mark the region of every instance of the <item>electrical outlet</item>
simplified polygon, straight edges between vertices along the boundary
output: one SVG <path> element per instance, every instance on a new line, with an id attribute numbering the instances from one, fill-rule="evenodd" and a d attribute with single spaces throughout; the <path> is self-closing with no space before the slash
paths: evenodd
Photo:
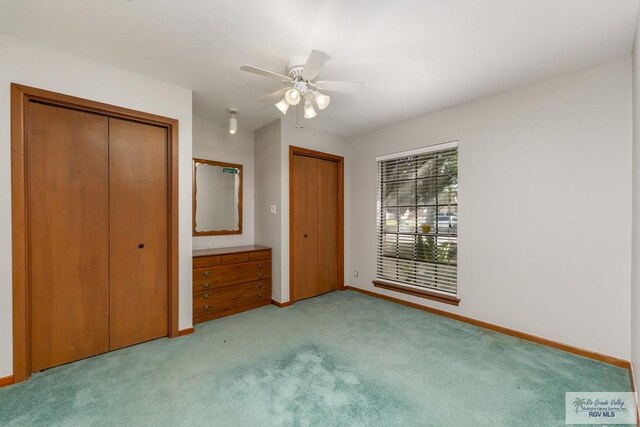
<path id="1" fill-rule="evenodd" d="M 359 273 L 356 269 L 356 271 L 354 271 L 354 277 L 359 277 Z"/>
<path id="2" fill-rule="evenodd" d="M 272 215 L 276 215 L 277 213 L 276 205 L 271 205 L 270 208 L 270 212 Z"/>

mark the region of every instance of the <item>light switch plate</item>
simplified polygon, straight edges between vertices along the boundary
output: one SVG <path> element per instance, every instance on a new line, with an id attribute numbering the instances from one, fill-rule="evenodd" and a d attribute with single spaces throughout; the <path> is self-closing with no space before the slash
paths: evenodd
<path id="1" fill-rule="evenodd" d="M 272 215 L 276 215 L 277 213 L 276 205 L 271 205 L 270 208 L 270 212 Z"/>

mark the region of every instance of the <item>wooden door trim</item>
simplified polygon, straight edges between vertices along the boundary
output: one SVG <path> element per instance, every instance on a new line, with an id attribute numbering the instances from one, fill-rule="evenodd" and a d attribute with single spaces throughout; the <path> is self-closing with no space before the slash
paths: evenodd
<path id="1" fill-rule="evenodd" d="M 345 290 L 344 277 L 344 157 L 295 146 L 290 146 L 289 149 L 289 301 L 281 304 L 286 305 L 290 305 L 295 302 L 294 295 L 295 287 L 293 271 L 294 241 L 293 235 L 294 201 L 294 170 L 294 156 L 298 155 L 336 162 L 338 166 L 338 249 L 337 255 L 338 275 L 338 290 Z"/>
<path id="2" fill-rule="evenodd" d="M 27 107 L 29 102 L 33 100 L 47 103 L 55 106 L 68 108 L 165 127 L 168 135 L 168 162 L 167 166 L 168 178 L 168 284 L 168 337 L 179 337 L 178 320 L 179 261 L 178 249 L 178 120 L 103 103 L 13 83 L 11 87 L 11 146 L 12 226 L 13 346 L 13 378 L 16 383 L 26 380 L 30 375 L 29 321 L 28 250 L 27 219 L 28 210 L 27 199 L 27 160 L 26 151 Z"/>

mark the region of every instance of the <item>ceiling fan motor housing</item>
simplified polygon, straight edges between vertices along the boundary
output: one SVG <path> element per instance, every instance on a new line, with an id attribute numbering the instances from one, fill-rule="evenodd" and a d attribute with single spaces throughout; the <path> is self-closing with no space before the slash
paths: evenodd
<path id="1" fill-rule="evenodd" d="M 288 76 L 294 80 L 301 76 L 301 74 L 307 61 L 307 57 L 303 56 L 295 56 L 297 57 L 292 57 L 289 61 L 287 65 L 287 72 Z"/>

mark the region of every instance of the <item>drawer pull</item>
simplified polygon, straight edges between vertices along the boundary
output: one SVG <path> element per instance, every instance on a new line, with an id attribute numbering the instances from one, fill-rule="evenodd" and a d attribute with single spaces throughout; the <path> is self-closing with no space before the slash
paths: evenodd
<path id="1" fill-rule="evenodd" d="M 203 293 L 203 298 L 206 299 L 208 299 L 210 295 L 209 293 L 205 293 L 204 295 Z"/>
<path id="2" fill-rule="evenodd" d="M 204 277 L 208 277 L 210 274 L 210 272 L 208 271 L 204 271 L 203 273 L 202 271 L 202 276 Z"/>
<path id="3" fill-rule="evenodd" d="M 263 283 L 261 281 L 257 286 L 257 288 L 262 288 L 263 287 Z"/>
<path id="4" fill-rule="evenodd" d="M 202 286 L 204 289 L 208 289 L 211 285 L 211 283 L 207 282 L 208 283 L 203 283 Z"/>
<path id="5" fill-rule="evenodd" d="M 263 276 L 262 272 L 261 274 L 260 272 L 258 275 L 258 278 L 262 278 Z"/>
<path id="6" fill-rule="evenodd" d="M 264 297 L 263 296 L 263 293 L 261 292 L 260 292 L 256 295 L 260 298 Z"/>
<path id="7" fill-rule="evenodd" d="M 263 268 L 263 264 L 261 262 L 259 265 L 258 263 L 258 268 Z"/>
<path id="8" fill-rule="evenodd" d="M 203 311 L 210 311 L 211 307 L 210 305 L 206 305 L 203 307 Z"/>

